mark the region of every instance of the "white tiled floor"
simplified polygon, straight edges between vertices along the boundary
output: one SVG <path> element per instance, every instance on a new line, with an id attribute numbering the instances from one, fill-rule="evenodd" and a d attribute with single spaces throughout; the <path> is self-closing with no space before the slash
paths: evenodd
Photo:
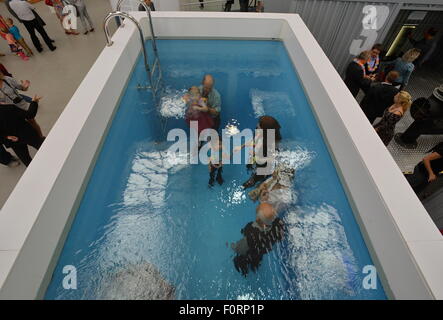
<path id="1" fill-rule="evenodd" d="M 0 38 L 0 52 L 5 53 L 6 57 L 0 57 L 0 61 L 17 80 L 30 80 L 31 84 L 28 94 L 32 95 L 37 94 L 43 96 L 37 118 L 45 135 L 49 132 L 77 88 L 104 47 L 105 40 L 102 28 L 102 22 L 107 13 L 111 11 L 109 0 L 87 0 L 88 11 L 95 25 L 96 32 L 86 35 L 70 36 L 65 34 L 55 16 L 42 1 L 34 5 L 39 13 L 46 23 L 46 30 L 50 37 L 55 40 L 57 51 L 51 52 L 42 41 L 44 51 L 40 54 L 35 51 L 25 27 L 17 22 L 17 24 L 30 47 L 34 50 L 35 54 L 29 61 L 23 61 L 14 55 L 10 54 L 6 41 Z M 25 170 L 23 164 L 16 168 L 10 168 L 0 165 L 0 209 Z M 3 3 L 0 3 L 0 14 L 5 18 L 11 16 Z M 31 155 L 36 153 L 31 149 Z"/>

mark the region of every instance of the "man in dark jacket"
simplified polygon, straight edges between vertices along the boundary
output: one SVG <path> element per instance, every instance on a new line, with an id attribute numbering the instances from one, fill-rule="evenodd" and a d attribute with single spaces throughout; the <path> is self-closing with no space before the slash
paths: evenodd
<path id="1" fill-rule="evenodd" d="M 374 78 L 366 74 L 365 65 L 370 59 L 371 55 L 370 51 L 364 51 L 359 54 L 359 56 L 352 61 L 351 61 L 346 70 L 346 73 L 344 81 L 348 88 L 351 92 L 354 97 L 358 95 L 360 88 L 365 92 L 368 90 Z"/>
<path id="2" fill-rule="evenodd" d="M 425 31 L 422 39 L 417 41 L 413 39 L 412 33 L 408 33 L 408 38 L 412 45 L 416 48 L 421 50 L 421 55 L 413 62 L 418 68 L 429 59 L 435 50 L 436 46 L 435 36 L 438 32 L 436 28 L 431 27 Z"/>
<path id="3" fill-rule="evenodd" d="M 385 109 L 386 109 L 392 105 L 394 97 L 399 91 L 393 84 L 399 76 L 399 73 L 396 71 L 390 71 L 386 77 L 385 82 L 377 83 L 370 87 L 360 105 L 365 114 L 370 122 L 372 124 L 376 118 L 382 116 Z"/>
<path id="4" fill-rule="evenodd" d="M 434 89 L 433 94 L 427 100 L 429 108 L 425 117 L 420 119 L 415 119 L 413 123 L 402 133 L 398 133 L 394 136 L 395 142 L 405 148 L 412 149 L 416 148 L 418 143 L 417 140 L 420 135 L 432 135 L 443 134 L 443 84 Z"/>
<path id="5" fill-rule="evenodd" d="M 21 161 L 27 166 L 29 165 L 32 159 L 29 154 L 28 145 L 30 145 L 38 150 L 45 139 L 40 137 L 36 130 L 26 121 L 35 118 L 38 108 L 38 102 L 42 98 L 35 96 L 29 106 L 27 112 L 13 105 L 4 105 L 0 106 L 0 142 L 7 147 L 12 148 Z"/>

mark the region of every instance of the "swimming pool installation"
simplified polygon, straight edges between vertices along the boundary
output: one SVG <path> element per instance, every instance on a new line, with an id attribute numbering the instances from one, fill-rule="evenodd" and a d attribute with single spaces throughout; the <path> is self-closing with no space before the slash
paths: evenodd
<path id="1" fill-rule="evenodd" d="M 182 53 L 191 60 L 197 58 L 192 51 L 193 46 L 210 57 L 215 53 L 204 49 L 220 45 L 219 49 L 230 48 L 234 52 L 246 50 L 252 61 L 269 62 L 268 69 L 247 65 L 247 59 L 235 67 L 242 72 L 238 79 L 243 83 L 252 83 L 245 97 L 254 108 L 250 118 L 241 118 L 228 106 L 229 117 L 240 119 L 240 125 L 251 125 L 256 110 L 262 105 L 267 113 L 285 117 L 277 107 L 305 100 L 306 108 L 311 108 L 314 129 L 307 134 L 321 136 L 332 160 L 348 201 L 348 219 L 356 219 L 371 259 L 376 268 L 386 295 L 391 298 L 442 298 L 442 284 L 438 271 L 441 265 L 442 239 L 423 208 L 405 182 L 394 162 L 369 125 L 352 97 L 300 18 L 296 15 L 265 14 L 261 15 L 215 13 L 211 14 L 159 12 L 153 14 L 156 32 L 161 40 L 159 51 Z M 140 60 L 140 45 L 136 29 L 128 23 L 113 36 L 114 45 L 105 49 L 81 85 L 49 135 L 47 140 L 2 210 L 0 217 L 0 298 L 54 298 L 47 290 L 51 280 L 58 279 L 53 270 L 58 270 L 57 264 L 66 254 L 64 246 L 71 243 L 70 230 L 78 225 L 76 214 L 84 205 L 86 192 L 98 171 L 112 135 L 121 117 L 130 117 L 124 92 L 127 84 L 126 97 L 134 82 L 146 76 L 138 70 L 136 62 Z M 196 70 L 193 64 L 180 69 L 179 59 L 166 54 L 167 63 L 162 62 L 175 86 L 181 88 L 190 81 L 201 77 L 203 70 Z M 316 296 L 299 289 L 298 294 L 278 289 L 277 294 L 257 296 L 246 290 L 239 290 L 251 298 L 328 298 L 328 296 Z M 134 173 L 138 161 L 142 163 L 161 153 L 159 146 L 140 146 L 145 152 L 134 157 L 123 170 Z M 237 101 L 235 83 L 219 74 L 220 86 L 230 106 Z M 213 279 L 208 279 L 204 287 L 179 288 L 177 298 L 217 298 L 215 294 L 207 297 L 198 294 Z M 296 130 L 286 133 L 309 154 L 312 148 L 319 160 L 329 157 L 311 145 L 300 143 L 300 133 Z M 303 116 L 297 108 L 288 119 L 303 129 Z M 295 68 L 292 76 L 282 75 L 294 92 L 278 81 L 282 68 L 289 69 Z M 288 65 L 268 58 L 266 54 L 270 49 L 281 58 L 287 55 Z M 326 212 L 334 212 L 333 199 L 319 210 L 314 211 L 320 216 Z M 133 13 L 148 30 L 145 14 Z M 163 269 L 160 273 L 176 286 L 180 285 Z M 274 77 L 276 87 L 272 87 L 272 82 L 260 82 L 261 77 Z M 351 251 L 356 255 L 367 249 L 358 249 L 350 240 Z M 221 199 L 236 199 L 235 189 L 232 194 L 227 193 Z M 218 298 L 243 298 L 241 294 L 227 296 L 222 294 Z M 299 197 L 303 202 L 304 185 L 299 185 Z M 331 298 L 353 298 L 345 295 L 331 295 Z M 351 240 L 350 230 L 344 230 L 344 235 Z M 132 101 L 134 112 L 138 112 L 136 101 Z M 219 217 L 207 220 L 208 224 L 218 221 Z M 131 185 L 115 187 L 130 190 Z M 279 296 L 278 292 L 288 292 L 292 294 Z M 117 218 L 109 223 L 125 222 Z M 301 246 L 299 256 L 306 254 Z M 105 159 L 113 159 L 111 151 Z M 285 122 L 285 127 L 291 127 L 291 122 Z M 260 47 L 264 58 L 260 61 Z M 19 199 L 30 199 L 26 204 Z M 33 192 L 38 184 L 39 193 Z M 155 126 L 152 122 L 145 129 Z M 371 298 L 383 298 L 381 294 Z M 249 102 L 239 100 L 242 105 Z M 178 177 L 185 172 L 177 172 Z"/>

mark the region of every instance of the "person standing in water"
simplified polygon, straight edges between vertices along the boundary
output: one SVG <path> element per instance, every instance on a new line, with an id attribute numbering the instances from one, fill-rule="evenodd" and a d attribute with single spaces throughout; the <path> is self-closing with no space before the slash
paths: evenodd
<path id="1" fill-rule="evenodd" d="M 220 94 L 214 87 L 215 81 L 211 74 L 206 74 L 203 78 L 202 83 L 199 87 L 200 92 L 201 92 L 203 97 L 207 99 L 207 103 L 208 109 L 207 111 L 213 120 L 213 129 L 217 131 L 219 130 L 221 118 L 220 119 L 221 107 L 221 98 Z"/>
<path id="2" fill-rule="evenodd" d="M 250 270 L 256 272 L 258 269 L 265 254 L 271 251 L 275 243 L 279 242 L 283 239 L 285 232 L 285 227 L 283 221 L 277 217 L 277 213 L 274 207 L 268 203 L 260 203 L 256 209 L 256 220 L 247 224 L 241 231 L 243 238 L 237 242 L 231 244 L 231 248 L 235 251 L 236 255 L 233 260 L 236 270 L 242 273 L 242 275 L 246 277 Z"/>

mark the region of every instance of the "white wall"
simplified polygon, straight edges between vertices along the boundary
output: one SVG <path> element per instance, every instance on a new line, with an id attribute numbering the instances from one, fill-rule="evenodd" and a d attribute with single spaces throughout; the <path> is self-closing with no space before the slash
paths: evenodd
<path id="1" fill-rule="evenodd" d="M 331 0 L 337 2 L 365 2 L 373 4 L 378 3 L 383 4 L 381 3 L 404 4 L 414 4 L 423 5 L 427 4 L 438 5 L 443 5 L 443 0 Z M 266 12 L 288 13 L 292 11 L 288 10 L 294 5 L 291 3 L 295 0 L 268 0 L 265 4 L 265 8 Z M 316 1 L 312 1 L 313 3 Z"/>

